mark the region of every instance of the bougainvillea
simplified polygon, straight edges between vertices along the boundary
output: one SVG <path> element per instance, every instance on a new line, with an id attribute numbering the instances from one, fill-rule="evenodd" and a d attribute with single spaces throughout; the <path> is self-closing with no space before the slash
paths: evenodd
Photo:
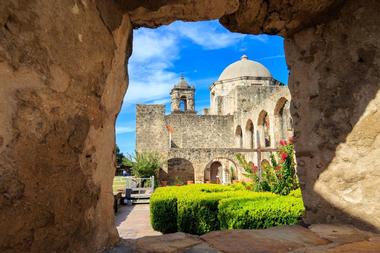
<path id="1" fill-rule="evenodd" d="M 276 153 L 271 155 L 271 161 L 262 165 L 261 172 L 256 165 L 251 162 L 247 162 L 244 156 L 240 154 L 237 157 L 238 161 L 245 171 L 245 175 L 252 180 L 253 185 L 252 189 L 255 191 L 270 191 L 278 194 L 285 195 L 289 194 L 289 192 L 299 187 L 299 185 L 295 169 L 293 137 L 286 140 L 281 140 L 279 149 Z"/>

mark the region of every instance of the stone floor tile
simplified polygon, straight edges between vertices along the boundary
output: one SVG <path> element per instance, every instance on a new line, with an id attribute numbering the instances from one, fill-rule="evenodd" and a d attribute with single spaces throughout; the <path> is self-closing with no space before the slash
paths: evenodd
<path id="1" fill-rule="evenodd" d="M 374 234 L 370 232 L 360 230 L 354 227 L 349 225 L 327 224 L 313 224 L 308 228 L 322 238 L 329 240 L 336 243 L 342 244 L 342 243 L 359 241 L 368 240 L 369 238 L 374 236 Z"/>
<path id="2" fill-rule="evenodd" d="M 213 247 L 225 253 L 256 253 L 254 252 L 277 253 L 286 252 L 294 250 L 298 248 L 303 248 L 309 246 L 325 245 L 329 243 L 329 241 L 321 238 L 306 228 L 299 226 L 283 226 L 262 230 L 237 230 L 215 231 L 202 236 L 201 238 Z"/>

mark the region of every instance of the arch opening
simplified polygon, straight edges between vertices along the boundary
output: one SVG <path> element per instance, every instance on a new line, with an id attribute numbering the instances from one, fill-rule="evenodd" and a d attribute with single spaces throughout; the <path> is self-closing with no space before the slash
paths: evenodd
<path id="1" fill-rule="evenodd" d="M 236 162 L 228 158 L 222 157 L 212 159 L 205 167 L 204 172 L 204 182 L 206 183 L 223 184 L 229 184 L 233 182 L 234 180 L 238 180 L 241 176 L 238 169 Z"/>
<path id="2" fill-rule="evenodd" d="M 274 112 L 275 120 L 275 131 L 276 141 L 277 145 L 280 141 L 280 140 L 284 140 L 293 135 L 293 125 L 292 118 L 290 114 L 290 104 L 289 100 L 283 97 L 282 97 L 277 101 Z"/>
<path id="3" fill-rule="evenodd" d="M 186 112 L 187 110 L 187 98 L 183 96 L 180 98 L 179 106 L 179 110 L 182 112 Z"/>
<path id="4" fill-rule="evenodd" d="M 252 120 L 249 119 L 246 124 L 246 129 L 245 127 L 246 132 L 247 148 L 253 149 L 254 147 L 254 126 Z"/>
<path id="5" fill-rule="evenodd" d="M 235 144 L 237 148 L 243 148 L 243 134 L 242 129 L 240 125 L 239 124 L 236 128 L 235 133 Z"/>
<path id="6" fill-rule="evenodd" d="M 181 185 L 185 184 L 189 181 L 194 181 L 194 167 L 191 161 L 188 160 L 183 158 L 172 158 L 167 161 L 168 169 L 167 178 L 170 185 Z"/>
<path id="7" fill-rule="evenodd" d="M 270 130 L 270 126 L 269 113 L 264 110 L 262 110 L 259 115 L 258 120 L 258 131 L 259 135 L 258 144 L 259 147 L 271 147 L 271 141 Z"/>

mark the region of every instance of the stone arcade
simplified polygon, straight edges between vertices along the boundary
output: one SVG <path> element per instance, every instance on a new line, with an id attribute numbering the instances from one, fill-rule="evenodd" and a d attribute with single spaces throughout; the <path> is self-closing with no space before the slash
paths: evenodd
<path id="1" fill-rule="evenodd" d="M 114 173 L 115 120 L 120 109 L 128 83 L 126 68 L 132 49 L 132 31 L 139 27 L 157 27 L 177 20 L 192 21 L 218 19 L 230 31 L 251 34 L 277 34 L 284 37 L 286 59 L 290 70 L 288 86 L 292 97 L 291 113 L 296 141 L 297 165 L 306 211 L 303 219 L 306 224 L 319 223 L 346 223 L 380 232 L 380 203 L 378 189 L 380 182 L 380 71 L 380 2 L 376 0 L 265 1 L 261 0 L 160 0 L 78 1 L 0 0 L 0 223 L 0 251 L 5 253 L 38 252 L 98 252 L 117 241 L 118 237 L 114 222 L 112 184 Z"/>
<path id="2" fill-rule="evenodd" d="M 210 109 L 204 109 L 203 115 L 196 115 L 194 99 L 195 88 L 189 85 L 183 76 L 171 91 L 171 114 L 165 115 L 165 105 L 137 105 L 136 122 L 136 151 L 153 151 L 158 152 L 167 160 L 160 174 L 160 180 L 167 180 L 171 183 L 185 183 L 189 181 L 222 183 L 226 184 L 230 183 L 233 175 L 239 180 L 244 180 L 242 170 L 237 163 L 235 155 L 240 152 L 245 155 L 247 159 L 259 165 L 269 159 L 270 153 L 278 147 L 279 141 L 293 135 L 290 112 L 289 113 L 290 95 L 288 88 L 278 81 L 274 79 L 266 67 L 259 63 L 248 59 L 244 54 L 241 59 L 231 64 L 224 69 L 219 78 L 210 87 Z"/>

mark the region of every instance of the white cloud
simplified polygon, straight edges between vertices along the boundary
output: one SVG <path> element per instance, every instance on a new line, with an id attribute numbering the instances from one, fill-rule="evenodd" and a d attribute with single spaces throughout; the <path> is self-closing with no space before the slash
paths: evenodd
<path id="1" fill-rule="evenodd" d="M 181 44 L 185 38 L 207 50 L 211 50 L 225 48 L 239 43 L 247 35 L 232 33 L 220 26 L 217 21 L 207 22 L 199 22 L 187 23 L 179 21 L 167 26 L 163 26 L 156 29 L 141 28 L 134 31 L 133 46 L 133 54 L 129 61 L 128 68 L 130 82 L 129 87 L 124 100 L 126 104 L 147 103 L 157 101 L 167 101 L 169 98 L 169 93 L 172 86 L 178 82 L 179 74 L 172 70 L 174 62 L 180 57 Z M 264 36 L 248 36 L 251 38 L 266 42 L 267 38 L 264 34 Z M 210 85 L 212 80 L 206 85 Z"/>
<path id="2" fill-rule="evenodd" d="M 170 33 L 166 27 L 162 27 L 153 30 L 144 28 L 134 31 L 133 48 L 133 53 L 129 63 L 129 73 L 130 83 L 125 98 L 125 102 L 130 104 L 145 103 L 154 100 L 159 100 L 169 96 L 170 88 L 177 82 L 178 74 L 169 70 L 172 66 L 174 61 L 179 57 L 178 36 L 171 32 Z"/>
<path id="3" fill-rule="evenodd" d="M 247 36 L 243 34 L 232 33 L 218 25 L 215 24 L 216 21 L 212 22 L 205 22 L 187 23 L 179 21 L 172 24 L 169 29 L 183 37 L 189 39 L 194 43 L 208 50 L 219 49 L 223 48 L 228 47 L 237 43 L 245 37 Z"/>
<path id="4" fill-rule="evenodd" d="M 135 131 L 135 128 L 133 127 L 116 127 L 116 134 L 120 134 L 131 133 Z"/>

